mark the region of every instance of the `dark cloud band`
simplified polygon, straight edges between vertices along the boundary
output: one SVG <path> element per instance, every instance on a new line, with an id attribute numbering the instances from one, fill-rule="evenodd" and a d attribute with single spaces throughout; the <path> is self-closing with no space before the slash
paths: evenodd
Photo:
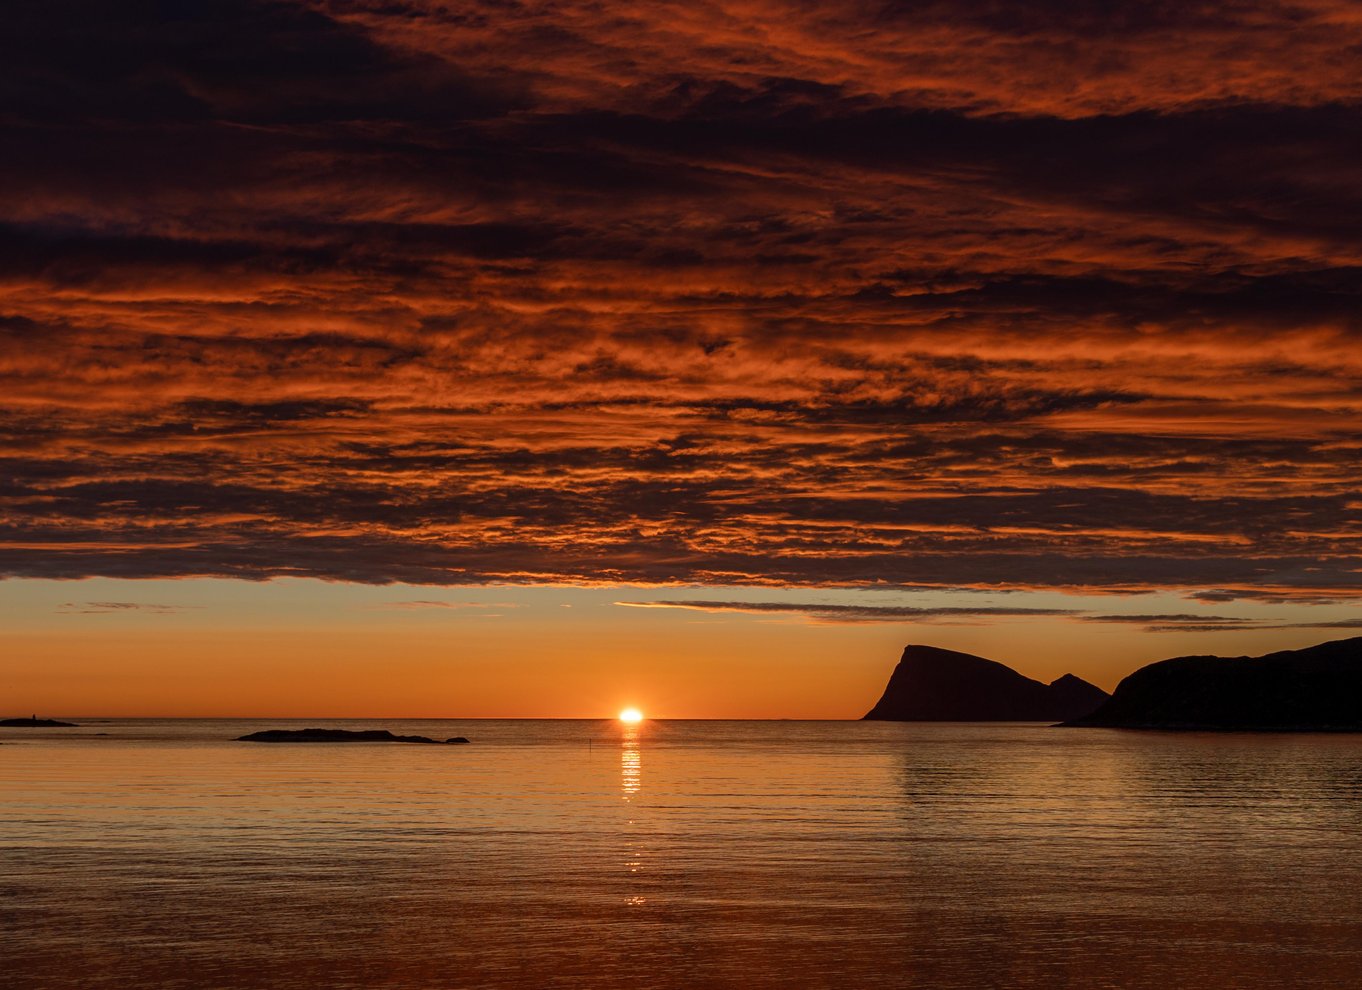
<path id="1" fill-rule="evenodd" d="M 513 582 L 1195 590 L 1207 600 L 1344 598 L 1362 594 L 1362 233 L 1362 77 L 1348 69 L 1362 31 L 1347 5 L 1317 0 L 1262 6 L 927 4 L 754 5 L 718 18 L 665 2 L 606 19 L 580 6 L 219 1 L 189 5 L 25 0 L 8 12 L 0 55 L 0 575 L 280 577 L 436 584 Z"/>

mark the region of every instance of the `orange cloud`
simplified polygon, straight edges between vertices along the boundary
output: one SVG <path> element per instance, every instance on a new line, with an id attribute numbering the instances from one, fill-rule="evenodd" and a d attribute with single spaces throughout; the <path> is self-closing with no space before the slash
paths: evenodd
<path id="1" fill-rule="evenodd" d="M 6 152 L 0 174 L 0 574 L 39 576 L 311 575 L 353 581 L 1048 587 L 1096 591 L 1163 586 L 1283 596 L 1352 596 L 1362 591 L 1358 284 L 1362 83 L 1351 65 L 1362 22 L 1347 5 L 1324 2 L 1206 7 L 953 5 L 647 5 L 610 18 L 571 4 L 225 2 L 175 21 L 140 22 L 138 12 L 64 0 L 25 15 L 5 45 Z"/>

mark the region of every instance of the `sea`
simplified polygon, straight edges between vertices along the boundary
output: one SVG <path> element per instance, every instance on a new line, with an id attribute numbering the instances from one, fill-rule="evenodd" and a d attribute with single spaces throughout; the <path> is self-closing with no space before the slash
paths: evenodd
<path id="1" fill-rule="evenodd" d="M 83 720 L 77 729 L 0 729 L 0 985 L 6 989 L 283 988 L 822 988 L 1224 990 L 1362 986 L 1362 735 L 1150 733 L 1037 725 L 787 721 L 408 720 Z M 314 725 L 471 739 L 466 747 L 380 744 L 272 745 L 233 741 L 248 731 Z"/>

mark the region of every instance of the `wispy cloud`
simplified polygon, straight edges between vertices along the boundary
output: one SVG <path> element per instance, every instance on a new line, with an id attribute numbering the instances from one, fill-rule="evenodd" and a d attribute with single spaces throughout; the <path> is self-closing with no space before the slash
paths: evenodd
<path id="1" fill-rule="evenodd" d="M 682 600 L 655 600 L 642 602 L 616 601 L 615 605 L 634 608 L 656 608 L 693 610 L 709 612 L 733 612 L 753 614 L 793 614 L 828 623 L 865 623 L 944 620 L 996 617 L 1041 616 L 1069 616 L 1077 614 L 1074 610 L 1045 608 L 1003 607 L 939 607 L 929 608 L 901 606 L 770 602 Z"/>
<path id="2" fill-rule="evenodd" d="M 1259 620 L 1249 618 L 1213 615 L 1200 615 L 1192 613 L 1160 614 L 1091 614 L 1085 613 L 1075 616 L 1081 621 L 1099 623 L 1154 625 L 1176 626 L 1185 625 L 1231 626 L 1255 623 Z"/>
<path id="3" fill-rule="evenodd" d="M 513 609 L 521 607 L 520 603 L 504 602 L 444 601 L 439 600 L 408 600 L 374 604 L 371 608 L 387 610 L 466 610 Z"/>
<path id="4" fill-rule="evenodd" d="M 62 614 L 103 614 L 128 613 L 169 614 L 202 608 L 201 606 L 127 602 L 96 601 L 98 602 L 74 602 L 62 603 L 57 606 L 56 611 Z"/>
<path id="5" fill-rule="evenodd" d="M 982 607 L 918 607 L 903 605 L 873 605 L 800 602 L 770 602 L 694 600 L 651 600 L 647 601 L 615 601 L 615 605 L 634 608 L 654 608 L 754 614 L 791 614 L 822 623 L 836 624 L 976 621 L 981 624 L 999 618 L 1046 617 L 1089 623 L 1139 627 L 1148 632 L 1223 632 L 1240 630 L 1362 628 L 1362 618 L 1286 623 L 1260 618 L 1189 613 L 1098 613 L 1077 609 Z"/>

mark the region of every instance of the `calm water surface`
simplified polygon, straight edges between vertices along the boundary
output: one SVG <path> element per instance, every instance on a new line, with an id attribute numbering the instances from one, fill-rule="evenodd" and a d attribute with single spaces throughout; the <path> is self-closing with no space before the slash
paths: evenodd
<path id="1" fill-rule="evenodd" d="M 1022 988 L 1362 987 L 1362 736 L 1155 734 L 1000 725 L 797 722 L 650 722 L 635 730 L 599 721 L 328 721 L 321 724 L 473 738 L 473 746 L 265 746 L 228 741 L 249 730 L 310 722 L 117 720 L 68 729 L 0 731 L 0 985 L 31 988 L 653 987 Z"/>

